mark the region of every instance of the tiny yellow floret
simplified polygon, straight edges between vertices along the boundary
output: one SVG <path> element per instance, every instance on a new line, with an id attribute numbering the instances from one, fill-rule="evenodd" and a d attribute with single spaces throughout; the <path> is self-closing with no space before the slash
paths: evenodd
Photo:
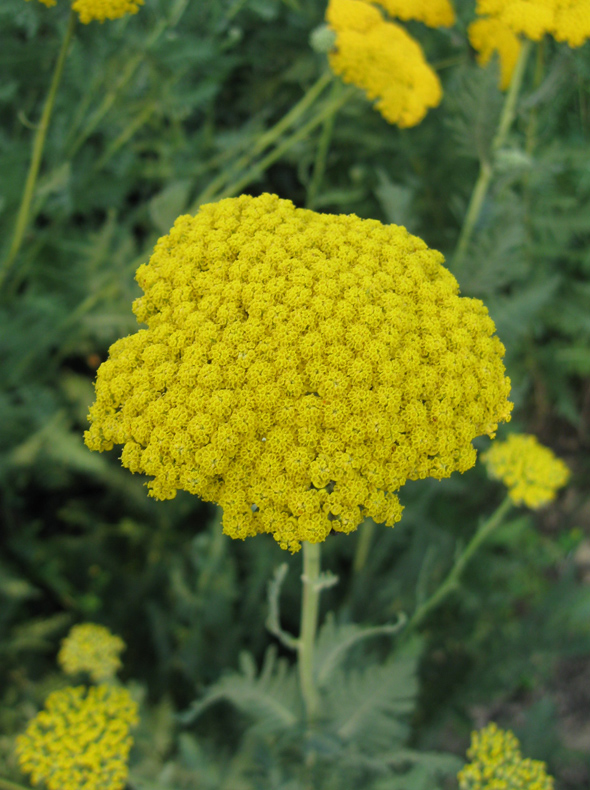
<path id="1" fill-rule="evenodd" d="M 408 479 L 444 478 L 473 466 L 476 456 L 471 439 L 482 434 L 494 435 L 498 422 L 510 419 L 509 385 L 502 362 L 504 351 L 486 307 L 479 300 L 459 297 L 457 281 L 443 265 L 443 256 L 401 227 L 344 215 L 336 216 L 295 208 L 291 202 L 266 193 L 258 198 L 245 195 L 202 206 L 197 216 L 180 216 L 169 234 L 159 240 L 149 263 L 138 268 L 137 280 L 145 294 L 134 303 L 136 318 L 148 327 L 116 342 L 98 371 L 85 442 L 90 449 L 101 451 L 123 444 L 122 464 L 132 471 L 151 475 L 150 492 L 157 499 L 171 499 L 182 489 L 223 506 L 224 532 L 236 539 L 271 532 L 282 548 L 298 551 L 302 540 L 322 542 L 332 530 L 349 533 L 367 517 L 391 526 L 402 517 L 396 492 Z"/>
<path id="2" fill-rule="evenodd" d="M 89 688 L 71 687 L 50 694 L 43 709 L 29 724 L 26 731 L 16 739 L 16 752 L 21 771 L 29 775 L 32 785 L 43 783 L 48 790 L 123 790 L 128 774 L 127 760 L 133 740 L 129 734 L 130 728 L 138 723 L 137 706 L 126 689 L 103 685 Z"/>
<path id="3" fill-rule="evenodd" d="M 59 664 L 66 674 L 75 674 L 83 671 L 88 672 L 92 680 L 99 683 L 114 677 L 122 665 L 119 655 L 125 648 L 124 641 L 110 632 L 108 628 L 94 623 L 87 623 L 74 626 L 63 641 L 57 659 Z"/>
<path id="4" fill-rule="evenodd" d="M 404 128 L 413 126 L 421 122 L 429 108 L 437 107 L 442 97 L 442 89 L 438 77 L 426 61 L 421 46 L 399 25 L 386 21 L 376 8 L 363 0 L 330 0 L 326 15 L 326 21 L 336 35 L 335 49 L 329 56 L 331 69 L 345 81 L 363 89 L 370 100 L 376 100 L 375 107 L 388 122 Z"/>
<path id="5" fill-rule="evenodd" d="M 508 489 L 509 498 L 517 505 L 523 504 L 532 509 L 540 508 L 554 499 L 558 490 L 566 484 L 570 475 L 570 471 L 564 462 L 555 456 L 550 449 L 540 444 L 535 436 L 523 434 L 510 434 L 506 441 L 493 443 L 489 450 L 481 456 L 491 477 L 502 480 Z"/>
<path id="6" fill-rule="evenodd" d="M 481 730 L 472 732 L 471 745 L 466 755 L 471 762 L 465 765 L 458 775 L 460 790 L 554 790 L 554 780 L 546 771 L 546 764 L 541 761 L 522 758 L 519 741 L 512 732 L 499 729 L 495 723 L 491 723 Z"/>
<path id="7" fill-rule="evenodd" d="M 73 10 L 77 12 L 82 23 L 87 24 L 95 20 L 101 22 L 118 19 L 128 14 L 135 14 L 144 3 L 144 0 L 75 0 L 72 5 Z"/>
<path id="8" fill-rule="evenodd" d="M 369 0 L 369 2 L 378 4 L 386 10 L 390 16 L 406 21 L 412 20 L 419 21 L 433 28 L 452 26 L 456 21 L 454 9 L 449 0 Z"/>

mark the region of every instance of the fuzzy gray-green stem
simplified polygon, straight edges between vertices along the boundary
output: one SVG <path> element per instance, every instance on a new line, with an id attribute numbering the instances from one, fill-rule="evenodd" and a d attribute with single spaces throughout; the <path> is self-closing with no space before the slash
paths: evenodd
<path id="1" fill-rule="evenodd" d="M 353 571 L 355 575 L 359 574 L 365 566 L 368 556 L 375 528 L 375 522 L 372 520 L 366 520 L 359 528 L 359 532 L 354 559 L 353 564 Z"/>
<path id="2" fill-rule="evenodd" d="M 451 570 L 441 585 L 428 600 L 417 608 L 409 622 L 405 633 L 408 634 L 421 623 L 430 612 L 440 605 L 449 594 L 458 587 L 461 575 L 473 555 L 479 547 L 502 522 L 512 506 L 511 500 L 507 497 L 493 514 L 480 526 L 468 544 L 456 560 Z"/>
<path id="3" fill-rule="evenodd" d="M 31 205 L 40 168 L 46 137 L 50 122 L 70 43 L 74 33 L 76 21 L 75 11 L 71 10 L 67 27 L 55 68 L 41 118 L 35 134 L 30 165 L 18 214 L 11 246 L 0 270 L 0 288 L 4 281 L 19 252 L 28 224 Z"/>
<path id="4" fill-rule="evenodd" d="M 301 691 L 304 699 L 307 722 L 312 722 L 317 716 L 319 708 L 319 698 L 314 678 L 314 656 L 315 638 L 317 629 L 320 589 L 319 581 L 321 556 L 319 543 L 314 544 L 303 541 L 303 573 L 302 577 L 303 587 L 300 636 L 298 642 L 298 663 Z"/>
<path id="5" fill-rule="evenodd" d="M 532 44 L 526 39 L 522 44 L 519 58 L 515 67 L 500 118 L 497 130 L 492 142 L 490 160 L 486 159 L 481 162 L 480 173 L 472 194 L 455 253 L 454 258 L 454 268 L 457 269 L 461 264 L 466 253 L 475 227 L 479 218 L 481 211 L 489 186 L 493 172 L 493 158 L 496 153 L 504 144 L 506 137 L 515 117 L 517 102 L 525 71 L 528 58 Z"/>

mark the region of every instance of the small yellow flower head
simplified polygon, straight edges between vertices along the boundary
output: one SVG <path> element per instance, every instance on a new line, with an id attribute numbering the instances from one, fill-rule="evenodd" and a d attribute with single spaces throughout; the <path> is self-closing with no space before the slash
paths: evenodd
<path id="1" fill-rule="evenodd" d="M 496 724 L 490 723 L 487 727 L 472 733 L 471 746 L 467 753 L 470 762 L 459 772 L 458 777 L 460 790 L 554 790 L 554 779 L 546 773 L 546 764 L 539 760 L 523 759 L 519 747 L 519 742 L 512 732 L 499 729 Z"/>
<path id="2" fill-rule="evenodd" d="M 423 119 L 428 109 L 438 105 L 442 97 L 442 90 L 438 77 L 425 60 L 421 47 L 404 29 L 396 24 L 385 21 L 378 10 L 362 0 L 330 0 L 327 11 L 326 20 L 336 34 L 336 49 L 329 57 L 331 67 L 336 74 L 340 75 L 345 83 L 352 83 L 363 89 L 370 100 L 377 100 L 375 106 L 387 121 L 403 128 L 416 125 Z"/>
<path id="3" fill-rule="evenodd" d="M 144 0 L 75 0 L 71 7 L 77 12 L 82 23 L 87 24 L 95 20 L 102 22 L 106 20 L 114 20 L 122 17 L 128 14 L 134 14 L 138 12 L 140 6 L 144 5 Z"/>
<path id="4" fill-rule="evenodd" d="M 390 16 L 406 21 L 413 20 L 422 22 L 432 28 L 449 27 L 455 23 L 455 12 L 449 0 L 368 0 L 380 5 L 387 11 Z"/>
<path id="5" fill-rule="evenodd" d="M 48 7 L 52 7 L 56 5 L 57 0 L 41 0 L 39 1 Z"/>
<path id="6" fill-rule="evenodd" d="M 391 526 L 402 516 L 395 492 L 409 479 L 448 477 L 475 464 L 474 436 L 494 433 L 498 421 L 510 419 L 509 380 L 504 377 L 503 350 L 485 306 L 478 300 L 458 297 L 458 283 L 443 265 L 443 257 L 401 227 L 345 215 L 335 216 L 294 208 L 292 202 L 267 194 L 256 198 L 245 195 L 203 206 L 197 216 L 180 216 L 169 235 L 160 239 L 149 263 L 138 268 L 137 279 L 145 294 L 134 305 L 134 313 L 148 328 L 116 342 L 97 374 L 96 403 L 91 407 L 85 441 L 90 449 L 102 451 L 123 443 L 122 463 L 132 471 L 152 475 L 151 495 L 168 500 L 181 488 L 224 507 L 224 533 L 238 539 L 264 532 L 272 533 L 283 549 L 298 550 L 301 541 L 322 542 L 332 529 L 348 534 L 367 516 Z"/>
<path id="7" fill-rule="evenodd" d="M 479 53 L 478 59 L 483 66 L 488 62 L 493 51 L 499 52 L 502 67 L 501 86 L 504 90 L 509 84 L 518 55 L 518 46 L 509 34 L 520 35 L 537 42 L 546 34 L 550 34 L 560 41 L 566 42 L 572 47 L 581 46 L 590 36 L 590 0 L 477 0 L 476 10 L 483 18 L 475 21 L 469 28 L 469 37 L 472 45 Z"/>
<path id="8" fill-rule="evenodd" d="M 522 434 L 511 434 L 505 442 L 494 442 L 490 448 L 482 457 L 491 477 L 502 480 L 507 487 L 510 499 L 517 505 L 523 504 L 532 509 L 540 508 L 554 499 L 557 491 L 567 483 L 570 473 L 565 463 L 554 455 L 550 449 L 540 444 L 535 436 Z"/>
<path id="9" fill-rule="evenodd" d="M 125 649 L 125 644 L 121 638 L 112 634 L 106 627 L 91 623 L 75 625 L 63 641 L 58 657 L 58 662 L 66 674 L 75 674 L 82 671 L 88 672 L 93 681 L 100 682 L 113 678 L 122 665 L 118 655 Z"/>
<path id="10" fill-rule="evenodd" d="M 128 774 L 127 760 L 133 740 L 129 734 L 130 727 L 138 723 L 137 706 L 126 689 L 103 685 L 89 688 L 71 687 L 50 694 L 42 711 L 30 722 L 26 731 L 16 740 L 16 752 L 21 770 L 30 775 L 33 786 L 43 782 L 48 790 L 123 790 Z"/>

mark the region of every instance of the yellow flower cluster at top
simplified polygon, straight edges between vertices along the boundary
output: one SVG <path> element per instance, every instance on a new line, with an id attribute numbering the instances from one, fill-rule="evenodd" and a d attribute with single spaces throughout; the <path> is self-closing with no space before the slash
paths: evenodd
<path id="1" fill-rule="evenodd" d="M 336 34 L 336 50 L 329 55 L 331 68 L 347 83 L 355 84 L 363 89 L 370 100 L 376 100 L 376 107 L 387 121 L 402 127 L 413 127 L 423 119 L 428 109 L 438 105 L 443 95 L 438 77 L 426 61 L 421 46 L 402 27 L 383 18 L 382 14 L 372 3 L 378 3 L 392 15 L 404 20 L 415 19 L 432 26 L 448 26 L 454 23 L 454 12 L 448 0 L 330 0 L 325 19 Z"/>
<path id="2" fill-rule="evenodd" d="M 482 65 L 486 65 L 496 51 L 499 55 L 501 68 L 500 88 L 506 89 L 510 83 L 513 71 L 519 56 L 521 45 L 520 35 L 537 42 L 546 34 L 551 34 L 557 41 L 565 42 L 571 47 L 581 46 L 590 36 L 590 0 L 477 0 L 476 11 L 482 17 L 471 24 L 468 32 L 471 43 L 478 53 L 478 59 Z"/>
<path id="3" fill-rule="evenodd" d="M 88 672 L 92 680 L 96 682 L 104 681 L 114 677 L 122 665 L 118 655 L 125 649 L 125 644 L 121 638 L 112 634 L 106 627 L 91 623 L 75 625 L 63 642 L 57 658 L 59 664 L 66 674 L 75 674 L 82 671 Z"/>
<path id="4" fill-rule="evenodd" d="M 43 782 L 48 790 L 121 790 L 125 786 L 128 773 L 127 760 L 133 740 L 129 734 L 130 727 L 138 723 L 137 706 L 126 689 L 103 685 L 89 688 L 71 687 L 50 694 L 42 711 L 30 722 L 26 731 L 16 739 L 16 751 L 21 771 L 30 775 L 33 786 Z"/>
<path id="5" fill-rule="evenodd" d="M 74 0 L 72 7 L 78 14 L 80 21 L 85 24 L 95 21 L 115 20 L 129 14 L 135 14 L 144 3 L 144 0 Z M 49 7 L 56 5 L 56 0 L 39 0 Z"/>
<path id="6" fill-rule="evenodd" d="M 517 505 L 523 504 L 532 509 L 540 508 L 554 499 L 558 490 L 566 484 L 570 475 L 569 469 L 563 461 L 555 456 L 550 449 L 540 444 L 535 436 L 523 434 L 511 434 L 506 441 L 494 443 L 482 457 L 491 477 L 502 480 L 507 487 L 510 499 Z"/>
<path id="7" fill-rule="evenodd" d="M 472 733 L 471 746 L 467 753 L 470 762 L 459 772 L 458 777 L 460 790 L 554 790 L 554 780 L 546 771 L 545 762 L 528 759 L 523 759 L 519 747 L 519 742 L 512 732 L 499 729 L 496 724 L 490 723 L 487 727 Z"/>
<path id="8" fill-rule="evenodd" d="M 367 516 L 391 526 L 401 518 L 401 507 L 394 493 L 409 479 L 448 477 L 475 464 L 474 436 L 493 435 L 500 420 L 508 420 L 512 405 L 507 400 L 510 387 L 502 362 L 504 350 L 486 308 L 479 300 L 459 297 L 457 281 L 443 266 L 443 256 L 400 227 L 351 216 L 333 216 L 295 208 L 291 202 L 266 193 L 256 198 L 244 195 L 203 206 L 197 216 L 180 216 L 169 235 L 159 240 L 149 263 L 138 268 L 137 280 L 145 294 L 133 304 L 136 318 L 149 326 L 116 342 L 96 375 L 96 401 L 91 407 L 85 440 L 89 449 L 103 451 L 123 443 L 122 465 L 153 477 L 149 484 L 153 497 L 170 500 L 179 488 L 222 505 L 224 532 L 236 539 L 271 532 L 282 548 L 297 551 L 301 541 L 322 542 L 332 529 L 348 534 Z"/>

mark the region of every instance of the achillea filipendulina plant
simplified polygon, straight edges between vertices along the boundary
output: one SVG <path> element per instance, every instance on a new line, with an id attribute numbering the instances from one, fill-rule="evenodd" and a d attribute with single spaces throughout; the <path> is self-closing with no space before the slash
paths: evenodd
<path id="1" fill-rule="evenodd" d="M 44 710 L 38 713 L 28 726 L 26 731 L 16 739 L 16 752 L 21 770 L 30 776 L 33 786 L 42 783 L 50 790 L 121 790 L 125 785 L 128 773 L 127 760 L 133 741 L 129 733 L 131 727 L 138 723 L 137 706 L 126 689 L 105 685 L 93 687 L 71 687 L 51 693 L 46 701 Z"/>
<path id="2" fill-rule="evenodd" d="M 505 89 L 509 86 L 522 44 L 520 36 L 537 42 L 546 34 L 551 34 L 558 42 L 565 42 L 571 47 L 580 47 L 590 36 L 590 5 L 587 0 L 477 0 L 476 13 L 481 17 L 471 24 L 468 31 L 471 44 L 478 53 L 478 59 L 482 65 L 486 65 L 495 51 L 499 54 L 501 66 L 501 88 Z"/>
<path id="3" fill-rule="evenodd" d="M 512 732 L 499 729 L 496 724 L 491 723 L 483 729 L 472 733 L 471 745 L 467 755 L 470 762 L 458 773 L 458 778 L 460 790 L 553 790 L 554 780 L 546 771 L 546 763 L 522 757 L 519 742 Z"/>
<path id="4" fill-rule="evenodd" d="M 325 19 L 336 35 L 335 48 L 329 55 L 331 68 L 347 83 L 352 83 L 363 89 L 370 100 L 376 100 L 375 107 L 387 121 L 402 127 L 410 127 L 420 123 L 429 108 L 437 107 L 442 97 L 442 89 L 438 77 L 426 61 L 420 44 L 397 24 L 385 20 L 378 9 L 364 0 L 330 0 Z M 452 9 L 445 0 L 428 4 L 420 2 L 406 4 L 393 0 L 380 3 L 391 13 L 404 19 L 418 19 L 428 24 L 443 25 L 452 24 L 454 17 Z"/>
<path id="5" fill-rule="evenodd" d="M 513 503 L 517 505 L 523 504 L 532 509 L 538 509 L 554 499 L 558 490 L 565 486 L 570 476 L 570 471 L 564 462 L 555 456 L 551 450 L 539 443 L 535 436 L 523 434 L 510 434 L 506 441 L 493 443 L 490 448 L 482 457 L 490 476 L 503 482 L 508 489 L 508 494 Z"/>
<path id="6" fill-rule="evenodd" d="M 454 24 L 456 19 L 454 9 L 449 0 L 369 0 L 369 2 L 382 6 L 390 16 L 406 21 L 412 20 L 421 22 L 433 28 L 442 27 L 450 27 Z"/>
<path id="7" fill-rule="evenodd" d="M 171 499 L 181 489 L 223 506 L 224 532 L 236 539 L 271 532 L 282 548 L 297 551 L 303 541 L 322 542 L 332 529 L 349 534 L 367 516 L 393 527 L 402 510 L 395 492 L 409 479 L 448 477 L 475 464 L 474 436 L 494 433 L 499 421 L 510 419 L 509 388 L 502 361 L 504 350 L 484 305 L 478 300 L 459 297 L 457 282 L 443 266 L 443 257 L 402 228 L 352 216 L 332 216 L 294 208 L 292 202 L 267 194 L 254 198 L 247 195 L 204 206 L 196 216 L 180 216 L 169 235 L 160 239 L 149 263 L 138 268 L 137 279 L 145 294 L 133 304 L 137 319 L 149 327 L 116 342 L 97 374 L 96 395 L 85 440 L 89 449 L 101 451 L 123 444 L 122 463 L 132 471 L 151 475 L 150 494 L 158 499 Z"/>
<path id="8" fill-rule="evenodd" d="M 92 623 L 85 623 L 74 626 L 63 641 L 57 658 L 58 663 L 66 674 L 75 674 L 79 672 L 88 672 L 92 680 L 98 683 L 105 681 L 114 677 L 122 665 L 119 655 L 125 648 L 125 643 L 121 638 L 112 634 L 107 627 Z"/>

